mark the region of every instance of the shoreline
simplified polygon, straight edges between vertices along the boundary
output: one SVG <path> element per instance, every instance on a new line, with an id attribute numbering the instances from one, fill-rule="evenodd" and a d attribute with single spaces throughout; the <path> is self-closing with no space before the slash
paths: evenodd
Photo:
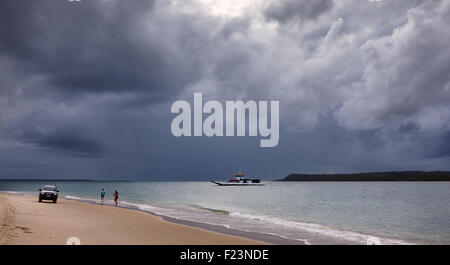
<path id="1" fill-rule="evenodd" d="M 160 214 L 150 211 L 141 209 L 132 205 L 125 205 L 119 203 L 118 208 L 121 208 L 135 210 L 153 216 L 159 217 L 168 222 L 178 224 L 185 225 L 223 234 L 233 236 L 242 237 L 247 239 L 259 241 L 265 244 L 286 245 L 361 245 L 365 245 L 365 243 L 357 242 L 349 239 L 339 238 L 315 232 L 304 231 L 305 239 L 294 239 L 288 238 L 275 234 L 259 232 L 241 230 L 220 225 L 188 220 L 180 219 Z M 95 199 L 82 198 L 71 196 L 68 199 L 66 195 L 65 199 L 94 205 L 115 207 L 111 204 L 106 204 L 102 205 L 97 202 L 91 201 Z M 370 237 L 374 239 L 378 237 Z"/>
<path id="2" fill-rule="evenodd" d="M 58 203 L 40 203 L 32 196 L 0 192 L 0 244 L 13 245 L 65 245 L 68 238 L 76 236 L 85 245 L 113 245 L 117 244 L 130 245 L 148 244 L 163 245 L 185 244 L 190 245 L 251 245 L 268 244 L 262 241 L 247 238 L 240 234 L 228 234 L 213 230 L 170 221 L 158 216 L 134 209 L 95 204 L 66 199 L 58 199 Z"/>
<path id="3" fill-rule="evenodd" d="M 81 198 L 74 196 L 66 196 L 58 200 L 58 204 L 65 201 L 74 202 L 93 207 L 97 209 L 105 208 L 120 209 L 136 212 L 155 218 L 159 219 L 163 222 L 176 225 L 199 229 L 204 231 L 232 237 L 236 237 L 255 242 L 259 244 L 292 245 L 364 245 L 368 244 L 385 245 L 409 245 L 418 243 L 407 242 L 400 239 L 385 238 L 341 230 L 335 230 L 325 227 L 305 224 L 304 228 L 295 231 L 296 235 L 292 238 L 277 234 L 272 233 L 261 229 L 245 229 L 233 228 L 226 225 L 204 222 L 201 220 L 191 220 L 181 219 L 147 209 L 143 209 L 137 204 L 124 201 L 116 207 L 107 201 L 103 205 L 96 200 L 88 198 Z M 27 192 L 13 191 L 0 191 L 0 200 L 2 195 L 9 195 L 21 197 L 27 197 L 33 201 L 37 201 L 34 195 Z M 105 243 L 108 244 L 130 244 L 118 242 L 116 243 Z M 0 222 L 2 215 L 0 206 Z M 151 244 L 165 244 L 163 243 L 148 243 Z M 169 244 L 183 244 L 179 242 Z M 186 244 L 197 244 L 195 243 L 183 243 Z M 208 245 L 209 243 L 201 243 Z"/>
<path id="4" fill-rule="evenodd" d="M 133 206 L 124 206 L 119 203 L 118 208 L 130 209 L 161 218 L 166 221 L 172 223 L 194 227 L 218 233 L 227 235 L 240 237 L 252 240 L 259 241 L 265 244 L 292 245 L 307 245 L 305 241 L 293 239 L 285 238 L 281 236 L 272 234 L 255 232 L 247 231 L 226 227 L 219 225 L 204 223 L 193 221 L 179 219 L 155 213 L 150 211 L 146 211 Z M 115 206 L 107 204 L 102 205 L 97 203 L 80 199 L 69 198 L 65 198 L 65 200 L 70 200 L 95 205 L 104 206 L 115 207 Z"/>
<path id="5" fill-rule="evenodd" d="M 349 231 L 341 230 L 335 230 L 339 233 L 350 233 L 359 236 L 364 236 L 368 238 L 362 242 L 336 236 L 329 235 L 316 231 L 308 231 L 308 229 L 304 229 L 302 239 L 297 239 L 287 238 L 280 235 L 268 233 L 242 230 L 221 225 L 181 219 L 176 218 L 141 209 L 138 207 L 131 205 L 124 205 L 123 201 L 121 206 L 119 202 L 118 208 L 122 208 L 136 210 L 150 215 L 159 217 L 169 222 L 207 230 L 233 236 L 236 236 L 263 242 L 266 244 L 285 245 L 399 245 L 413 245 L 414 243 L 403 241 L 399 239 L 394 239 L 382 238 L 365 234 L 360 234 Z M 94 202 L 93 199 L 82 198 L 71 196 L 65 199 L 96 205 L 101 205 L 97 202 Z M 111 204 L 106 204 L 103 206 L 114 206 Z M 385 241 L 385 243 L 380 242 Z"/>

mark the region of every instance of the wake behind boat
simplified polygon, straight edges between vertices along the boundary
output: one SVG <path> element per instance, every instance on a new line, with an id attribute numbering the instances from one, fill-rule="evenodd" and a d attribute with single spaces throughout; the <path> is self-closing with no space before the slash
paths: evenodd
<path id="1" fill-rule="evenodd" d="M 227 181 L 210 181 L 220 186 L 264 186 L 267 182 L 263 182 L 259 179 L 253 179 L 245 177 L 242 173 L 237 173 L 233 178 Z"/>

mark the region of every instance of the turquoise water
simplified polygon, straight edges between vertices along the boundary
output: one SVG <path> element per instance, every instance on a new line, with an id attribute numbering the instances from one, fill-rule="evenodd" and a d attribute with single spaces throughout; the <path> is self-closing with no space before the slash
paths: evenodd
<path id="1" fill-rule="evenodd" d="M 450 182 L 428 182 L 274 182 L 262 187 L 220 187 L 208 182 L 58 182 L 61 197 L 89 201 L 94 203 L 98 201 L 101 188 L 105 188 L 107 203 L 112 203 L 113 190 L 118 188 L 120 205 L 139 209 L 178 219 L 219 225 L 245 231 L 269 233 L 311 244 L 324 243 L 309 234 L 319 235 L 332 239 L 343 239 L 358 243 L 372 242 L 390 244 L 403 243 L 450 244 Z M 0 181 L 0 190 L 36 194 L 40 185 L 53 183 L 35 181 Z"/>

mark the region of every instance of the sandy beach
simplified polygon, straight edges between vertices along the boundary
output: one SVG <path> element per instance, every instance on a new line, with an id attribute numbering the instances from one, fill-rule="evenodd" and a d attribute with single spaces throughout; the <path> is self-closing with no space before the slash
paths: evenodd
<path id="1" fill-rule="evenodd" d="M 108 244 L 160 244 L 164 245 L 177 244 L 236 244 L 240 245 L 253 244 L 263 244 L 261 242 L 214 232 L 194 227 L 168 222 L 159 217 L 135 210 L 103 205 L 97 205 L 69 200 L 59 199 L 57 204 L 49 203 L 38 203 L 37 197 L 4 193 L 0 193 L 0 244 L 9 244 L 13 245 L 22 244 L 29 245 L 42 244 L 61 245 L 66 244 L 68 238 L 75 237 L 80 239 L 82 245 Z"/>

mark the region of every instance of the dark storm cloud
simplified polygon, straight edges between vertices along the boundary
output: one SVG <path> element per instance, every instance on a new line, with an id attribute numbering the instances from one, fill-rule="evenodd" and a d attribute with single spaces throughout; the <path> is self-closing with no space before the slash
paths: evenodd
<path id="1" fill-rule="evenodd" d="M 196 68 L 187 66 L 191 61 L 180 55 L 173 45 L 164 41 L 166 31 L 162 28 L 156 28 L 152 25 L 154 1 L 85 1 L 81 4 L 74 4 L 67 1 L 54 1 L 50 0 L 34 1 L 0 1 L 0 54 L 17 62 L 22 75 L 38 74 L 44 75 L 51 87 L 61 94 L 74 95 L 85 93 L 100 93 L 105 92 L 126 93 L 143 92 L 148 101 L 162 101 L 183 89 L 185 85 L 199 74 Z M 180 31 L 183 31 L 183 24 L 179 24 Z"/>
<path id="2" fill-rule="evenodd" d="M 2 74 L 0 81 L 0 137 L 12 142 L 26 143 L 46 149 L 67 150 L 67 154 L 99 155 L 102 151 L 101 144 L 83 136 L 68 135 L 64 137 L 58 132 L 67 125 L 67 120 L 77 121 L 71 127 L 79 131 L 88 124 L 98 128 L 97 122 L 93 121 L 94 113 L 99 112 L 110 119 L 116 111 L 140 110 L 153 103 L 164 102 L 183 91 L 188 84 L 199 77 L 201 73 L 197 45 L 208 35 L 202 31 L 194 30 L 191 23 L 196 23 L 194 16 L 169 17 L 163 12 L 153 13 L 155 1 L 148 0 L 136 1 L 85 1 L 78 3 L 51 0 L 31 1 L 22 0 L 12 1 L 0 1 L 0 70 Z M 46 134 L 32 141 L 23 137 L 24 132 L 40 127 Z"/>
<path id="3" fill-rule="evenodd" d="M 450 131 L 446 131 L 448 132 L 443 133 L 437 144 L 434 154 L 434 157 L 438 157 L 436 158 L 443 157 L 450 157 Z"/>
<path id="4" fill-rule="evenodd" d="M 49 132 L 42 132 L 33 127 L 23 130 L 20 135 L 16 135 L 16 139 L 17 139 L 24 143 L 30 144 L 48 151 L 52 151 L 61 152 L 67 155 L 93 157 L 97 157 L 102 155 L 103 149 L 101 142 L 93 139 L 86 135 L 81 131 L 77 131 L 76 129 L 68 127 L 60 130 L 56 130 Z"/>
<path id="5" fill-rule="evenodd" d="M 41 147 L 48 148 L 58 151 L 61 150 L 70 154 L 78 155 L 95 156 L 99 156 L 102 150 L 101 146 L 96 142 L 92 140 L 83 138 L 79 136 L 63 134 L 58 135 L 51 135 L 44 137 L 35 143 Z"/>
<path id="6" fill-rule="evenodd" d="M 450 93 L 450 30 L 450 0 L 380 1 L 351 0 L 339 1 L 253 1 L 250 7 L 239 9 L 247 0 L 228 7 L 226 2 L 207 1 L 85 0 L 78 2 L 43 0 L 38 1 L 2 0 L 0 5 L 0 160 L 9 165 L 31 165 L 26 172 L 0 168 L 0 174 L 90 176 L 94 173 L 105 178 L 147 178 L 200 179 L 235 171 L 242 162 L 246 172 L 279 178 L 293 171 L 317 172 L 418 169 L 449 169 Z M 280 101 L 280 146 L 269 150 L 260 150 L 255 138 L 174 138 L 170 131 L 170 103 L 176 99 L 192 100 L 193 92 L 204 92 L 204 98 L 222 100 L 243 99 Z"/>
<path id="7" fill-rule="evenodd" d="M 264 15 L 269 19 L 273 19 L 282 23 L 286 22 L 292 19 L 310 20 L 314 19 L 331 9 L 333 5 L 333 0 L 318 0 L 314 1 L 304 0 L 284 0 L 282 1 L 272 1 L 269 5 L 264 11 Z"/>
<path id="8" fill-rule="evenodd" d="M 365 64 L 365 72 L 360 86 L 354 88 L 356 93 L 354 98 L 346 102 L 337 115 L 344 114 L 345 124 L 351 126 L 354 124 L 358 127 L 362 126 L 375 127 L 385 124 L 400 117 L 407 118 L 423 115 L 423 111 L 428 107 L 448 106 L 450 95 L 448 91 L 450 76 L 448 69 L 450 69 L 450 51 L 443 45 L 450 40 L 450 35 L 443 30 L 450 21 L 446 14 L 449 5 L 445 2 L 430 2 L 422 8 L 412 8 L 407 13 L 408 19 L 407 23 L 397 28 L 391 35 L 369 40 L 361 47 L 362 54 Z M 358 97 L 359 93 L 363 94 L 364 99 Z M 431 17 L 433 21 L 426 21 Z M 349 112 L 357 114 L 351 116 Z"/>

